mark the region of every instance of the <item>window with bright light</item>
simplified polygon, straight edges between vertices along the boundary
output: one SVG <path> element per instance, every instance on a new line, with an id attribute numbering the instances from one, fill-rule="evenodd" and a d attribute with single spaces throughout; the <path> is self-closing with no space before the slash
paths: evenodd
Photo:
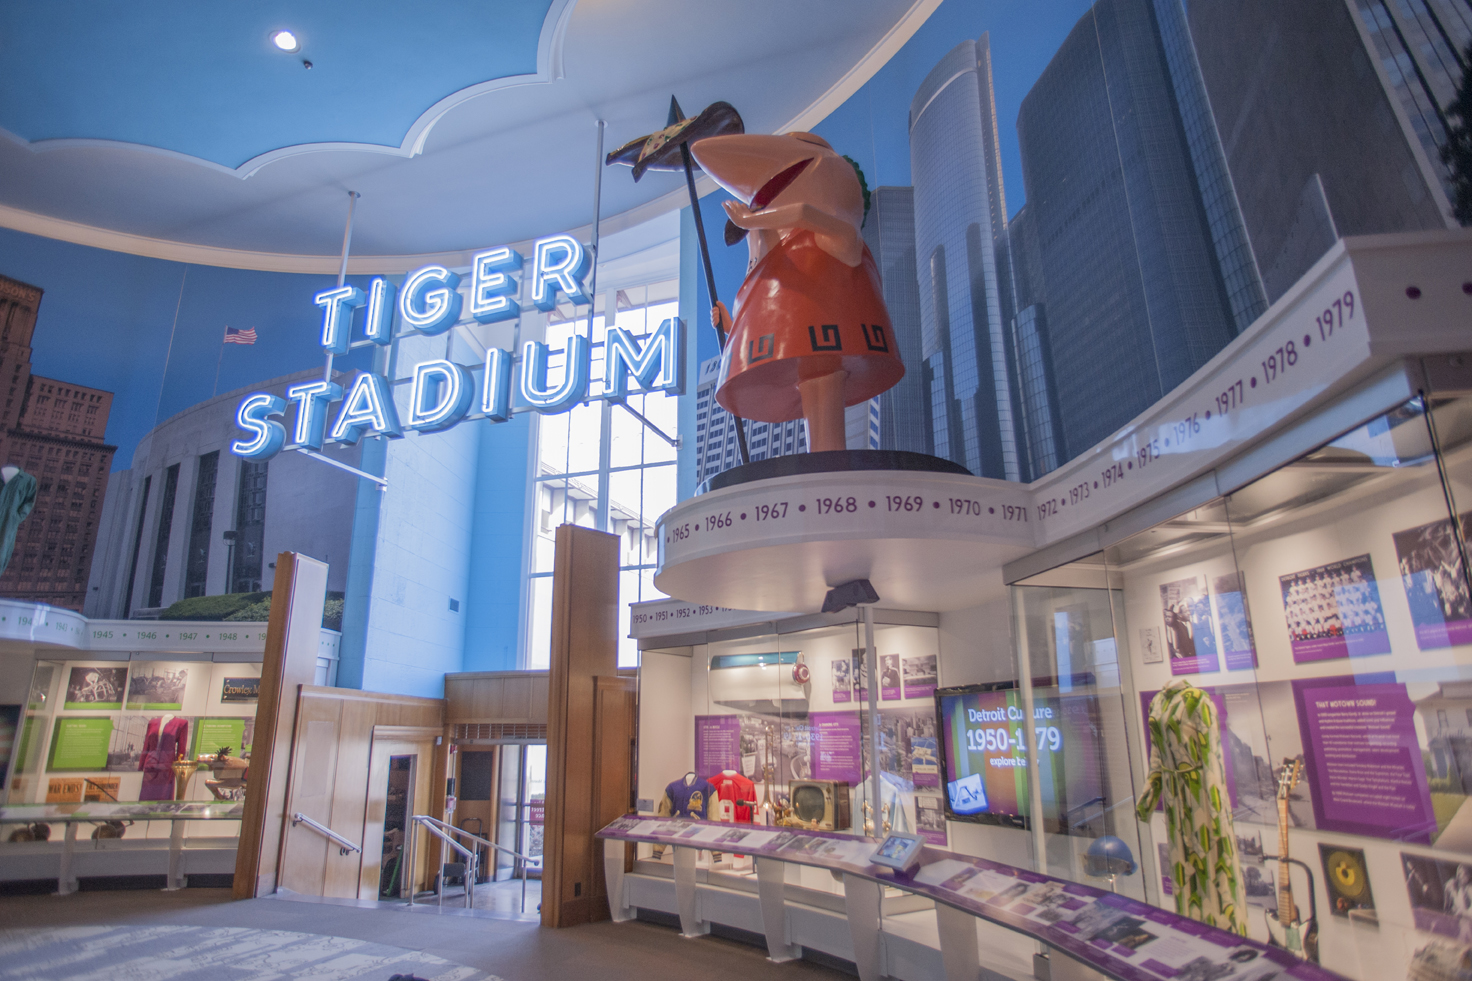
<path id="1" fill-rule="evenodd" d="M 629 638 L 629 603 L 666 597 L 652 585 L 657 555 L 655 521 L 677 501 L 676 469 L 677 397 L 668 395 L 630 395 L 625 406 L 594 400 L 561 414 L 538 416 L 536 423 L 536 459 L 533 505 L 529 511 L 531 542 L 528 597 L 527 668 L 536 669 L 549 667 L 555 528 L 569 522 L 620 536 L 619 627 L 619 666 L 637 665 L 637 644 Z M 615 324 L 644 344 L 663 321 L 678 316 L 677 280 L 598 296 L 600 311 L 592 318 L 591 396 L 602 394 L 607 297 L 614 297 Z M 590 330 L 586 313 L 574 319 L 560 319 L 554 310 L 545 339 L 550 349 L 548 385 L 560 380 L 568 338 Z"/>

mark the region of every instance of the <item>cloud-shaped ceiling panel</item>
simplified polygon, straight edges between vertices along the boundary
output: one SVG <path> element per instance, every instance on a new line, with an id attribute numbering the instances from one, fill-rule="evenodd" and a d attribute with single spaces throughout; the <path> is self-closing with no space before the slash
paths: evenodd
<path id="1" fill-rule="evenodd" d="M 133 144 L 193 157 L 243 175 L 286 151 L 336 145 L 412 154 L 436 119 L 454 102 L 494 87 L 537 79 L 541 44 L 569 0 L 440 0 L 431 6 L 392 0 L 300 0 L 290 3 L 208 3 L 161 0 L 142 6 L 103 0 L 58 0 L 47 4 L 0 4 L 0 127 L 35 146 L 53 141 L 107 141 Z M 287 28 L 299 38 L 301 50 L 288 54 L 272 44 L 271 33 Z"/>

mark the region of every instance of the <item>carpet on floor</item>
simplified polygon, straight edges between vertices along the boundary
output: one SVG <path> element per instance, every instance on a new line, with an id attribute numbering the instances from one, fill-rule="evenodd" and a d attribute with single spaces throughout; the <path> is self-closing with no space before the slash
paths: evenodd
<path id="1" fill-rule="evenodd" d="M 0 979 L 7 981 L 386 981 L 395 974 L 411 975 L 431 981 L 501 981 L 487 973 L 425 953 L 359 940 L 292 932 L 229 927 L 156 926 L 89 926 L 56 928 L 0 929 Z"/>

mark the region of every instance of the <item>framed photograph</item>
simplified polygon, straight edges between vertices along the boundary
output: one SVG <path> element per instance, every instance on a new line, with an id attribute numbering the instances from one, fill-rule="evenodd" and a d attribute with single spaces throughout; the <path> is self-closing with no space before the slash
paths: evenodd
<path id="1" fill-rule="evenodd" d="M 128 667 L 83 666 L 71 668 L 64 699 L 64 708 L 70 710 L 109 711 L 122 709 Z"/>
<path id="2" fill-rule="evenodd" d="M 929 698 L 933 696 L 938 680 L 937 655 L 930 654 L 918 656 L 907 656 L 902 658 L 904 699 Z"/>
<path id="3" fill-rule="evenodd" d="M 1172 675 L 1217 672 L 1219 665 L 1209 593 L 1203 575 L 1161 584 L 1160 589 L 1164 627 L 1165 649 L 1170 661 Z"/>
<path id="4" fill-rule="evenodd" d="M 1390 653 L 1391 647 L 1380 597 L 1370 556 L 1366 554 L 1279 577 L 1280 587 L 1294 662 L 1298 663 Z"/>
<path id="5" fill-rule="evenodd" d="M 1451 520 L 1441 520 L 1393 534 L 1400 574 L 1409 605 L 1418 647 L 1424 651 L 1472 643 L 1472 599 L 1468 593 L 1458 546 Z M 1472 527 L 1472 513 L 1464 513 L 1459 518 L 1464 531 Z"/>
<path id="6" fill-rule="evenodd" d="M 1143 664 L 1163 663 L 1165 654 L 1160 635 L 1160 628 L 1151 626 L 1139 628 Z"/>
<path id="7" fill-rule="evenodd" d="M 133 670 L 128 682 L 127 709 L 134 710 L 177 712 L 182 709 L 192 666 L 187 663 L 141 663 L 133 665 Z"/>

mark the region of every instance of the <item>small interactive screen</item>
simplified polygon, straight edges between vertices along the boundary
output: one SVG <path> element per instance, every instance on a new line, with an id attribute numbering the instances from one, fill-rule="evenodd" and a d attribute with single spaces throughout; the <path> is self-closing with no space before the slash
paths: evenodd
<path id="1" fill-rule="evenodd" d="M 913 835 L 895 833 L 888 836 L 870 858 L 873 863 L 901 870 L 907 869 L 913 864 L 924 844 L 923 839 Z"/>
<path id="2" fill-rule="evenodd" d="M 990 688 L 941 689 L 937 694 L 947 809 L 951 818 L 1019 823 L 1029 812 L 1027 756 L 1022 693 L 1011 687 Z M 1072 825 L 1097 815 L 1102 784 L 1097 749 L 1096 699 L 1090 694 L 1074 694 L 1052 687 L 1035 690 L 1032 730 L 1041 755 L 1042 795 L 1048 822 L 1055 825 L 1061 812 Z"/>

